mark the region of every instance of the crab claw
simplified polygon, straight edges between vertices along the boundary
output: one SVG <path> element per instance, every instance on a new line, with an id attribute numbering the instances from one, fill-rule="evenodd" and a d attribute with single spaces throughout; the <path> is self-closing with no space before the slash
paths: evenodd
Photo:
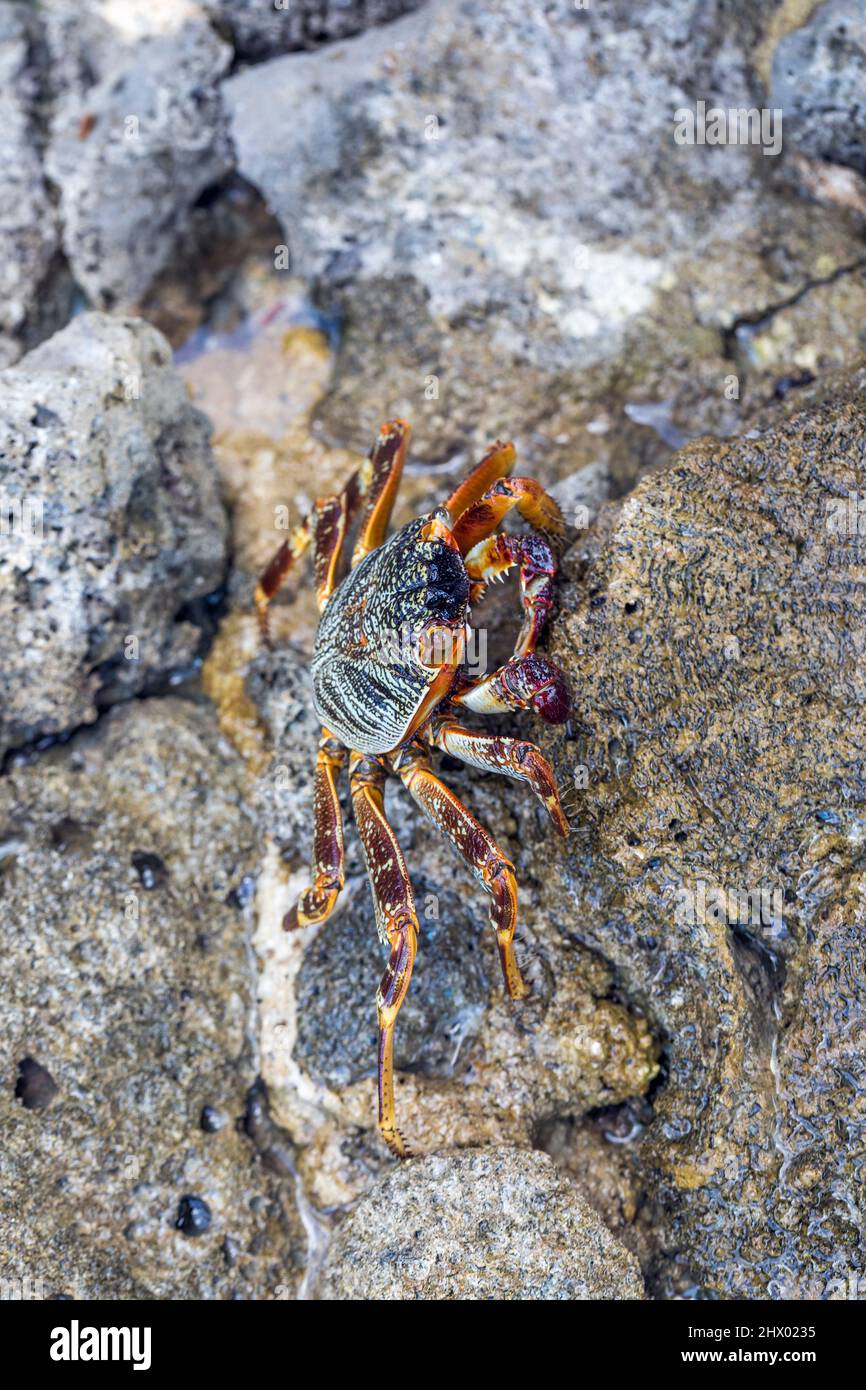
<path id="1" fill-rule="evenodd" d="M 568 719 L 571 707 L 571 696 L 567 680 L 562 670 L 546 658 L 534 653 L 512 658 L 502 669 L 499 676 L 501 693 L 507 703 L 517 708 L 529 707 L 549 723 L 562 724 Z"/>

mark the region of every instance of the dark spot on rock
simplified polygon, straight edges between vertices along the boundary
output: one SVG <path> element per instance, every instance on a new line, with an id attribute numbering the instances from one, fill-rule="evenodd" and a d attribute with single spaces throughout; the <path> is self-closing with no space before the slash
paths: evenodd
<path id="1" fill-rule="evenodd" d="M 816 380 L 812 372 L 807 370 L 797 375 L 786 375 L 781 377 L 776 381 L 774 389 L 774 396 L 779 399 L 783 399 L 792 389 L 800 388 L 811 384 Z"/>
<path id="2" fill-rule="evenodd" d="M 59 1088 L 48 1070 L 28 1055 L 19 1062 L 18 1075 L 15 1088 L 15 1096 L 29 1110 L 45 1110 L 59 1093 Z"/>
<path id="3" fill-rule="evenodd" d="M 202 1235 L 211 1227 L 212 1217 L 209 1207 L 199 1196 L 185 1195 L 180 1200 L 178 1207 L 178 1213 L 175 1225 L 185 1236 L 193 1238 Z"/>
<path id="4" fill-rule="evenodd" d="M 245 910 L 254 900 L 256 892 L 256 881 L 254 875 L 244 875 L 237 887 L 231 889 L 224 899 L 226 905 L 237 910 Z"/>
<path id="5" fill-rule="evenodd" d="M 93 838 L 92 833 L 87 828 L 71 817 L 65 817 L 51 826 L 50 833 L 52 848 L 61 853 L 68 851 L 77 852 L 86 852 L 92 848 Z"/>
<path id="6" fill-rule="evenodd" d="M 254 1141 L 263 1141 L 267 1140 L 269 1115 L 267 1087 L 263 1079 L 259 1076 L 247 1092 L 244 1114 L 238 1119 L 237 1126 L 238 1131 L 245 1134 Z"/>
<path id="7" fill-rule="evenodd" d="M 226 1236 L 221 1247 L 223 1256 L 226 1264 L 228 1268 L 233 1268 L 237 1262 L 239 1250 L 237 1241 L 230 1236 Z"/>
<path id="8" fill-rule="evenodd" d="M 160 857 L 152 853 L 136 851 L 131 855 L 131 861 L 138 875 L 143 887 L 148 891 L 152 891 L 163 885 L 168 879 L 168 869 Z"/>
<path id="9" fill-rule="evenodd" d="M 39 428 L 47 428 L 60 423 L 58 415 L 47 407 L 37 402 L 32 418 L 32 422 Z"/>
<path id="10" fill-rule="evenodd" d="M 465 765 L 459 760 L 448 754 L 443 754 L 440 759 L 439 764 L 441 770 L 445 772 L 456 773 L 461 772 L 465 770 Z"/>
<path id="11" fill-rule="evenodd" d="M 227 1122 L 225 1115 L 214 1107 L 206 1104 L 202 1109 L 199 1122 L 201 1130 L 207 1133 L 215 1133 L 222 1129 Z"/>

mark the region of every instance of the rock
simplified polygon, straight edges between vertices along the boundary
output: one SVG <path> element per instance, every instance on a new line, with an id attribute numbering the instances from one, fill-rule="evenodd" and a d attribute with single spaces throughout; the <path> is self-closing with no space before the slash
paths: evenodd
<path id="1" fill-rule="evenodd" d="M 0 491 L 5 509 L 0 548 L 0 634 L 4 655 L 0 684 L 0 751 L 95 719 L 99 707 L 135 693 L 170 671 L 190 665 L 200 633 L 184 616 L 184 606 L 218 588 L 225 568 L 226 524 L 209 447 L 207 421 L 191 407 L 171 366 L 167 343 L 143 322 L 87 313 L 0 375 L 5 454 L 0 462 Z"/>
<path id="2" fill-rule="evenodd" d="M 258 62 L 278 54 L 311 47 L 358 33 L 371 26 L 382 24 L 418 7 L 423 0 L 277 0 L 269 5 L 262 5 L 261 0 L 204 0 L 205 8 L 231 36 L 237 57 L 248 62 Z"/>
<path id="3" fill-rule="evenodd" d="M 2 1069 L 10 1080 L 20 1067 L 26 1089 L 13 1099 L 11 1083 L 0 1094 L 3 1130 L 4 1280 L 31 1279 L 47 1298 L 274 1298 L 293 1295 L 304 1260 L 304 1239 L 295 1209 L 289 1145 L 275 1146 L 249 1122 L 202 1126 L 203 1109 L 238 1120 L 248 1114 L 256 1082 L 255 1007 L 243 913 L 226 901 L 256 863 L 256 830 L 242 802 L 242 762 L 218 733 L 211 709 L 182 699 L 142 700 L 112 711 L 93 729 L 0 779 L 0 882 L 6 927 L 2 964 Z M 133 860 L 142 851 L 161 860 L 165 876 L 152 890 L 143 885 Z"/>
<path id="4" fill-rule="evenodd" d="M 628 999 L 666 1040 L 665 1083 L 654 1093 L 655 1120 L 633 1144 L 642 1187 L 659 1201 L 661 1224 L 652 1289 L 658 1295 L 700 1287 L 731 1298 L 803 1297 L 832 1280 L 863 1275 L 863 1255 L 854 1233 L 864 1216 L 858 1172 L 864 1156 L 858 1121 L 863 1068 L 856 1038 L 864 1027 L 862 866 L 859 861 L 866 797 L 862 744 L 866 675 L 864 656 L 863 528 L 856 502 L 866 494 L 865 369 L 813 407 L 738 442 L 701 441 L 682 452 L 672 467 L 644 481 L 571 549 L 550 654 L 570 672 L 576 699 L 570 734 L 545 741 L 563 780 L 582 769 L 575 837 L 559 868 L 541 879 L 541 910 L 568 935 L 579 919 L 581 939 L 605 955 Z"/>
<path id="5" fill-rule="evenodd" d="M 602 504 L 608 499 L 610 492 L 610 480 L 606 469 L 602 463 L 588 465 L 554 484 L 549 490 L 561 509 L 566 524 L 577 530 L 583 529 L 594 521 Z"/>
<path id="6" fill-rule="evenodd" d="M 776 160 L 747 145 L 677 145 L 673 112 L 694 105 L 683 74 L 693 74 L 707 103 L 748 107 L 762 104 L 748 63 L 761 26 L 753 5 L 708 6 L 692 1 L 563 9 L 556 14 L 512 0 L 480 8 L 469 0 L 433 0 L 415 13 L 314 53 L 289 55 L 228 79 L 223 87 L 241 172 L 259 188 L 282 221 L 296 270 L 313 282 L 317 304 L 343 324 L 336 380 L 317 418 L 324 438 L 359 448 L 384 418 L 400 413 L 415 422 L 414 457 L 427 464 L 467 461 L 493 437 L 515 437 L 522 465 L 551 483 L 592 462 L 605 466 L 618 493 L 692 436 L 736 433 L 747 396 L 766 381 L 758 364 L 731 360 L 736 326 L 758 321 L 817 282 L 863 260 L 858 219 L 804 204 L 778 173 Z M 829 341 L 851 342 L 847 363 L 855 354 L 859 323 L 854 310 Z"/>
<path id="7" fill-rule="evenodd" d="M 46 160 L 47 173 L 59 190 L 64 246 L 76 279 L 98 308 L 130 308 L 142 297 L 174 252 L 183 234 L 186 215 L 201 193 L 230 174 L 234 161 L 217 88 L 231 61 L 232 49 L 219 38 L 200 7 L 183 0 L 171 10 L 170 23 L 156 11 L 149 22 L 137 4 L 119 31 L 99 10 L 87 12 L 82 33 L 77 13 L 56 5 L 49 15 L 49 33 L 60 89 L 53 111 Z"/>
<path id="8" fill-rule="evenodd" d="M 318 1294 L 326 1300 L 541 1300 L 642 1299 L 643 1287 L 637 1260 L 617 1243 L 598 1218 L 545 1155 L 516 1149 L 492 1148 L 480 1152 L 437 1155 L 403 1165 L 380 1182 L 339 1225 L 324 1268 Z"/>
<path id="9" fill-rule="evenodd" d="M 486 896 L 396 783 L 387 787 L 386 811 L 399 836 L 413 881 L 421 924 L 417 966 L 397 1027 L 398 1103 L 401 1124 L 416 1154 L 458 1144 L 530 1144 L 538 1126 L 556 1115 L 579 1113 L 644 1095 L 658 1071 L 657 1047 L 644 1018 L 615 1000 L 612 976 L 596 956 L 550 932 L 538 905 L 537 875 L 550 846 L 524 851 L 537 810 L 520 786 L 514 795 L 499 778 L 482 778 L 448 767 L 441 774 L 492 833 L 517 868 L 521 908 L 518 954 L 533 991 L 530 1001 L 518 1006 L 504 996 Z M 345 804 L 347 884 L 335 917 L 321 927 L 285 934 L 281 919 L 308 878 L 311 835 L 309 811 L 316 729 L 312 716 L 304 743 L 296 742 L 308 720 L 283 726 L 290 742 L 274 749 L 271 768 L 252 780 L 250 795 L 258 807 L 265 857 L 256 900 L 263 1071 L 275 1120 L 303 1145 L 298 1168 L 316 1206 L 331 1207 L 364 1193 L 373 1173 L 392 1162 L 375 1131 L 375 990 L 385 967 L 356 832 Z M 268 800 L 261 789 L 282 768 L 284 789 Z M 258 707 L 261 713 L 280 711 L 274 688 Z"/>
<path id="10" fill-rule="evenodd" d="M 770 103 L 784 110 L 785 130 L 805 154 L 851 167 L 866 175 L 866 14 L 859 0 L 830 0 L 817 6 L 804 25 L 781 38 L 773 56 Z"/>
<path id="11" fill-rule="evenodd" d="M 0 11 L 0 250 L 0 368 L 10 365 L 25 350 L 63 322 L 71 300 L 71 284 L 59 261 L 59 231 L 56 213 L 44 180 L 38 144 L 37 81 L 30 52 L 34 34 L 32 19 L 24 6 L 5 4 Z"/>

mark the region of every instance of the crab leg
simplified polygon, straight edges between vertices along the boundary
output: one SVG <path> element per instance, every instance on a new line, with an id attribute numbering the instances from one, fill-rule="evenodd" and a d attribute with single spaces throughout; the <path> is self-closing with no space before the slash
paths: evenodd
<path id="1" fill-rule="evenodd" d="M 278 591 L 295 562 L 307 549 L 312 538 L 311 516 L 308 516 L 287 539 L 283 541 L 261 575 L 255 591 L 255 601 L 262 641 L 267 646 L 271 646 L 269 627 L 268 608 L 271 601 Z"/>
<path id="2" fill-rule="evenodd" d="M 522 517 L 532 525 L 544 531 L 561 534 L 564 528 L 561 513 L 557 504 L 534 479 L 520 477 L 505 477 L 492 485 L 481 498 L 466 509 L 454 525 L 454 536 L 461 551 L 465 556 L 476 545 L 494 532 L 508 513 L 516 507 Z"/>
<path id="3" fill-rule="evenodd" d="M 347 751 L 328 730 L 323 728 L 316 763 L 313 798 L 314 815 L 313 884 L 303 892 L 283 920 L 283 929 L 288 930 L 323 922 L 331 915 L 344 884 L 344 847 L 342 818 L 336 782 L 347 758 Z"/>
<path id="4" fill-rule="evenodd" d="M 411 884 L 403 855 L 393 830 L 384 816 L 383 795 L 386 770 L 380 760 L 353 753 L 350 765 L 350 777 L 355 817 L 367 867 L 380 937 L 391 946 L 390 957 L 377 993 L 377 1008 L 379 1035 L 378 1058 L 378 1127 L 384 1141 L 398 1157 L 409 1157 L 409 1151 L 396 1124 L 394 1101 L 393 1063 L 394 1026 L 409 985 L 415 958 L 419 925 Z"/>
<path id="5" fill-rule="evenodd" d="M 359 501 L 354 489 L 348 487 L 340 494 L 327 496 L 317 500 L 312 510 L 298 528 L 280 546 L 263 573 L 255 591 L 255 601 L 262 638 L 266 646 L 270 646 L 268 614 L 269 605 L 298 558 L 313 544 L 313 566 L 319 609 L 323 609 L 335 586 L 337 570 L 348 525 Z"/>
<path id="6" fill-rule="evenodd" d="M 384 541 L 399 484 L 411 434 L 411 426 L 399 418 L 382 426 L 368 459 L 358 472 L 358 487 L 362 501 L 359 532 L 352 558 L 352 568 Z"/>
<path id="7" fill-rule="evenodd" d="M 508 994 L 515 999 L 524 998 L 529 992 L 520 972 L 513 945 L 517 914 L 517 887 L 513 864 L 505 857 L 490 835 L 453 793 L 432 771 L 425 753 L 412 749 L 395 759 L 395 769 L 418 805 L 437 829 L 446 837 L 490 896 L 490 920 L 496 935 L 504 981 Z"/>
<path id="8" fill-rule="evenodd" d="M 268 607 L 296 561 L 307 550 L 312 540 L 314 547 L 314 571 L 319 609 L 324 608 L 337 582 L 337 572 L 347 531 L 358 511 L 362 507 L 360 536 L 353 558 L 354 564 L 383 541 L 399 481 L 411 430 L 409 425 L 399 419 L 384 426 L 368 460 L 352 475 L 342 493 L 319 498 L 308 516 L 280 546 L 262 574 L 255 592 L 255 602 L 263 640 L 269 647 Z"/>
<path id="9" fill-rule="evenodd" d="M 429 736 L 433 746 L 475 767 L 526 782 L 533 790 L 558 830 L 565 838 L 569 833 L 569 826 L 562 808 L 554 775 L 550 765 L 534 744 L 509 737 L 474 732 L 445 717 L 437 717 L 430 725 Z"/>
<path id="10" fill-rule="evenodd" d="M 497 441 L 488 450 L 480 462 L 444 503 L 447 510 L 455 520 L 460 517 L 467 508 L 478 501 L 492 484 L 509 473 L 516 459 L 516 450 L 511 442 L 504 443 Z"/>
<path id="11" fill-rule="evenodd" d="M 571 697 L 565 674 L 547 658 L 533 653 L 512 658 L 500 668 L 476 681 L 462 684 L 452 696 L 453 703 L 486 714 L 530 708 L 549 723 L 562 724 L 568 718 L 571 706 Z"/>

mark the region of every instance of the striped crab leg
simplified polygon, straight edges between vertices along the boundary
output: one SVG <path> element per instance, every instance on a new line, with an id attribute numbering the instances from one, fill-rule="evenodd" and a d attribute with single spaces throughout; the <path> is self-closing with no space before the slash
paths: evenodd
<path id="1" fill-rule="evenodd" d="M 415 801 L 430 821 L 448 840 L 490 896 L 490 921 L 496 935 L 502 971 L 507 993 L 514 999 L 524 998 L 530 992 L 521 975 L 514 951 L 513 941 L 517 919 L 517 887 L 513 864 L 502 852 L 488 832 L 455 795 L 431 770 L 429 758 L 423 749 L 410 747 L 394 759 L 393 766 Z"/>
<path id="2" fill-rule="evenodd" d="M 561 835 L 568 836 L 570 829 L 561 804 L 553 770 L 538 748 L 530 742 L 495 734 L 480 733 L 464 728 L 455 720 L 443 715 L 432 720 L 426 734 L 433 746 L 470 765 L 485 771 L 507 776 L 529 785 Z"/>
<path id="3" fill-rule="evenodd" d="M 284 930 L 290 930 L 326 921 L 332 913 L 345 882 L 343 825 L 337 783 L 348 756 L 347 750 L 323 727 L 316 763 L 313 798 L 314 820 L 313 870 L 311 886 L 305 890 L 283 920 Z"/>
<path id="4" fill-rule="evenodd" d="M 383 792 L 387 769 L 380 759 L 353 752 L 350 763 L 350 779 L 354 812 L 369 876 L 379 936 L 391 947 L 390 956 L 377 993 L 377 1011 L 379 1035 L 378 1056 L 378 1127 L 383 1140 L 398 1157 L 409 1157 L 410 1152 L 396 1124 L 394 1100 L 393 1053 L 395 1022 L 409 987 L 416 952 L 419 926 L 412 888 L 406 864 L 394 832 L 384 815 Z"/>
<path id="5" fill-rule="evenodd" d="M 406 455 L 411 427 L 401 419 L 383 426 L 367 460 L 351 477 L 342 492 L 319 499 L 308 516 L 280 546 L 263 572 L 255 591 L 255 601 L 263 642 L 270 647 L 268 616 L 269 605 L 296 562 L 312 543 L 315 582 L 320 610 L 324 609 L 338 581 L 339 566 L 348 529 L 360 512 L 360 533 L 352 559 L 353 566 L 384 539 Z"/>

